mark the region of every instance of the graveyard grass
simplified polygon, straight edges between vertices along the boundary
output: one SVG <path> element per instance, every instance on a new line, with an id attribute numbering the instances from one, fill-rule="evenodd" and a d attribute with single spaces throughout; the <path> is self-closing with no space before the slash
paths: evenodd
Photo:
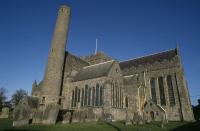
<path id="1" fill-rule="evenodd" d="M 12 127 L 12 120 L 8 119 L 0 119 L 0 131 L 186 131 L 190 130 L 195 131 L 200 131 L 200 123 L 199 121 L 191 123 L 187 122 L 170 122 L 163 127 L 165 128 L 161 128 L 161 122 L 153 122 L 148 124 L 142 125 L 132 126 L 134 125 L 125 125 L 123 121 L 108 123 L 102 121 L 85 123 L 80 123 L 66 124 L 58 123 L 54 125 L 49 125 L 35 124 L 27 125 L 19 127 Z"/>

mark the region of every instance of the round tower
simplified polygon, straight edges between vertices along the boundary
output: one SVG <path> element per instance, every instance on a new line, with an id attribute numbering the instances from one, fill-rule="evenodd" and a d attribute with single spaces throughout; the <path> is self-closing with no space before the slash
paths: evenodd
<path id="1" fill-rule="evenodd" d="M 60 92 L 62 83 L 63 68 L 65 56 L 65 50 L 67 38 L 69 21 L 70 17 L 70 9 L 68 6 L 64 5 L 62 5 L 59 9 L 56 23 L 53 36 L 50 50 L 48 58 L 48 62 L 46 68 L 44 77 L 42 85 L 42 92 L 41 96 L 43 100 L 46 100 L 42 102 L 46 103 L 54 103 L 59 101 Z"/>

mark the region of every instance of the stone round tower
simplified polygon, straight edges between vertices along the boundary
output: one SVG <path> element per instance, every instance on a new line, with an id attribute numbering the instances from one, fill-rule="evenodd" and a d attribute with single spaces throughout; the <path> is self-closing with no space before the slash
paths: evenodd
<path id="1" fill-rule="evenodd" d="M 51 46 L 49 53 L 48 60 L 43 81 L 42 86 L 41 98 L 43 103 L 57 103 L 59 100 L 60 93 L 63 74 L 63 68 L 65 56 L 65 50 L 67 38 L 69 21 L 70 17 L 70 7 L 66 6 L 67 5 L 62 5 L 59 9 L 57 19 L 53 36 Z"/>

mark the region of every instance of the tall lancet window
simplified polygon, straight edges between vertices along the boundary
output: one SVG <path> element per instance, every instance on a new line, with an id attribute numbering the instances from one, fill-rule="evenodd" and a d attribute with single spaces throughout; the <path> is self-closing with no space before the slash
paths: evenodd
<path id="1" fill-rule="evenodd" d="M 81 99 L 81 107 L 83 107 L 84 103 L 84 88 L 82 88 Z"/>
<path id="2" fill-rule="evenodd" d="M 74 97 L 75 95 L 74 100 L 74 107 L 76 107 L 77 100 L 78 96 L 77 98 L 78 94 L 78 87 L 75 87 L 75 90 Z"/>
<path id="3" fill-rule="evenodd" d="M 161 105 L 166 105 L 165 94 L 164 90 L 163 77 L 159 77 L 158 79 L 159 89 L 160 95 L 160 99 Z"/>
<path id="4" fill-rule="evenodd" d="M 152 101 L 156 104 L 157 104 L 156 91 L 156 79 L 155 78 L 151 78 L 150 80 L 151 90 Z"/>
<path id="5" fill-rule="evenodd" d="M 124 94 L 124 88 L 122 91 L 122 109 L 124 106 L 124 97 L 123 92 Z"/>
<path id="6" fill-rule="evenodd" d="M 111 103 L 112 101 L 112 106 L 116 105 L 115 104 L 114 100 L 115 96 L 114 93 L 115 95 L 114 90 L 115 92 L 114 87 L 114 83 L 112 83 L 112 89 L 111 94 L 112 92 L 111 98 L 112 96 L 111 100 L 112 98 Z"/>
<path id="7" fill-rule="evenodd" d="M 120 93 L 121 99 L 120 104 L 121 102 L 120 107 L 123 108 L 123 88 L 121 86 L 120 90 L 121 94 Z"/>
<path id="8" fill-rule="evenodd" d="M 119 99 L 120 97 L 119 101 L 119 105 L 120 109 L 122 104 L 121 103 L 122 98 L 121 93 L 122 95 L 122 90 L 120 86 L 119 91 Z"/>
<path id="9" fill-rule="evenodd" d="M 96 95 L 95 106 L 99 106 L 99 84 L 97 84 L 96 87 Z"/>
<path id="10" fill-rule="evenodd" d="M 76 102 L 80 102 L 80 89 L 78 89 L 78 101 Z"/>
<path id="11" fill-rule="evenodd" d="M 175 100 L 173 88 L 172 79 L 171 75 L 168 75 L 167 78 L 168 91 L 169 97 L 169 101 L 171 106 L 175 105 Z"/>
<path id="12" fill-rule="evenodd" d="M 101 85 L 100 90 L 100 106 L 104 105 L 103 104 L 103 87 Z"/>
<path id="13" fill-rule="evenodd" d="M 85 106 L 89 105 L 87 104 L 88 100 L 88 85 L 85 85 L 85 93 L 84 102 L 84 106 Z"/>
<path id="14" fill-rule="evenodd" d="M 89 88 L 88 93 L 88 106 L 91 106 L 91 88 Z"/>
<path id="15" fill-rule="evenodd" d="M 74 89 L 72 92 L 72 98 L 71 103 L 71 107 L 74 107 Z"/>
<path id="16" fill-rule="evenodd" d="M 93 87 L 92 90 L 92 106 L 95 106 L 95 87 Z"/>
<path id="17" fill-rule="evenodd" d="M 115 85 L 115 101 L 116 99 L 115 103 L 115 107 L 118 107 L 118 87 L 116 83 Z"/>

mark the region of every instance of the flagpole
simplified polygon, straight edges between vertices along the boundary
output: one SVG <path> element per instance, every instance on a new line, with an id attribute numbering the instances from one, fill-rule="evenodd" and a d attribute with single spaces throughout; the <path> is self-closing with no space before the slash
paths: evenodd
<path id="1" fill-rule="evenodd" d="M 97 45 L 98 39 L 96 37 L 96 43 L 95 54 L 97 54 Z"/>

